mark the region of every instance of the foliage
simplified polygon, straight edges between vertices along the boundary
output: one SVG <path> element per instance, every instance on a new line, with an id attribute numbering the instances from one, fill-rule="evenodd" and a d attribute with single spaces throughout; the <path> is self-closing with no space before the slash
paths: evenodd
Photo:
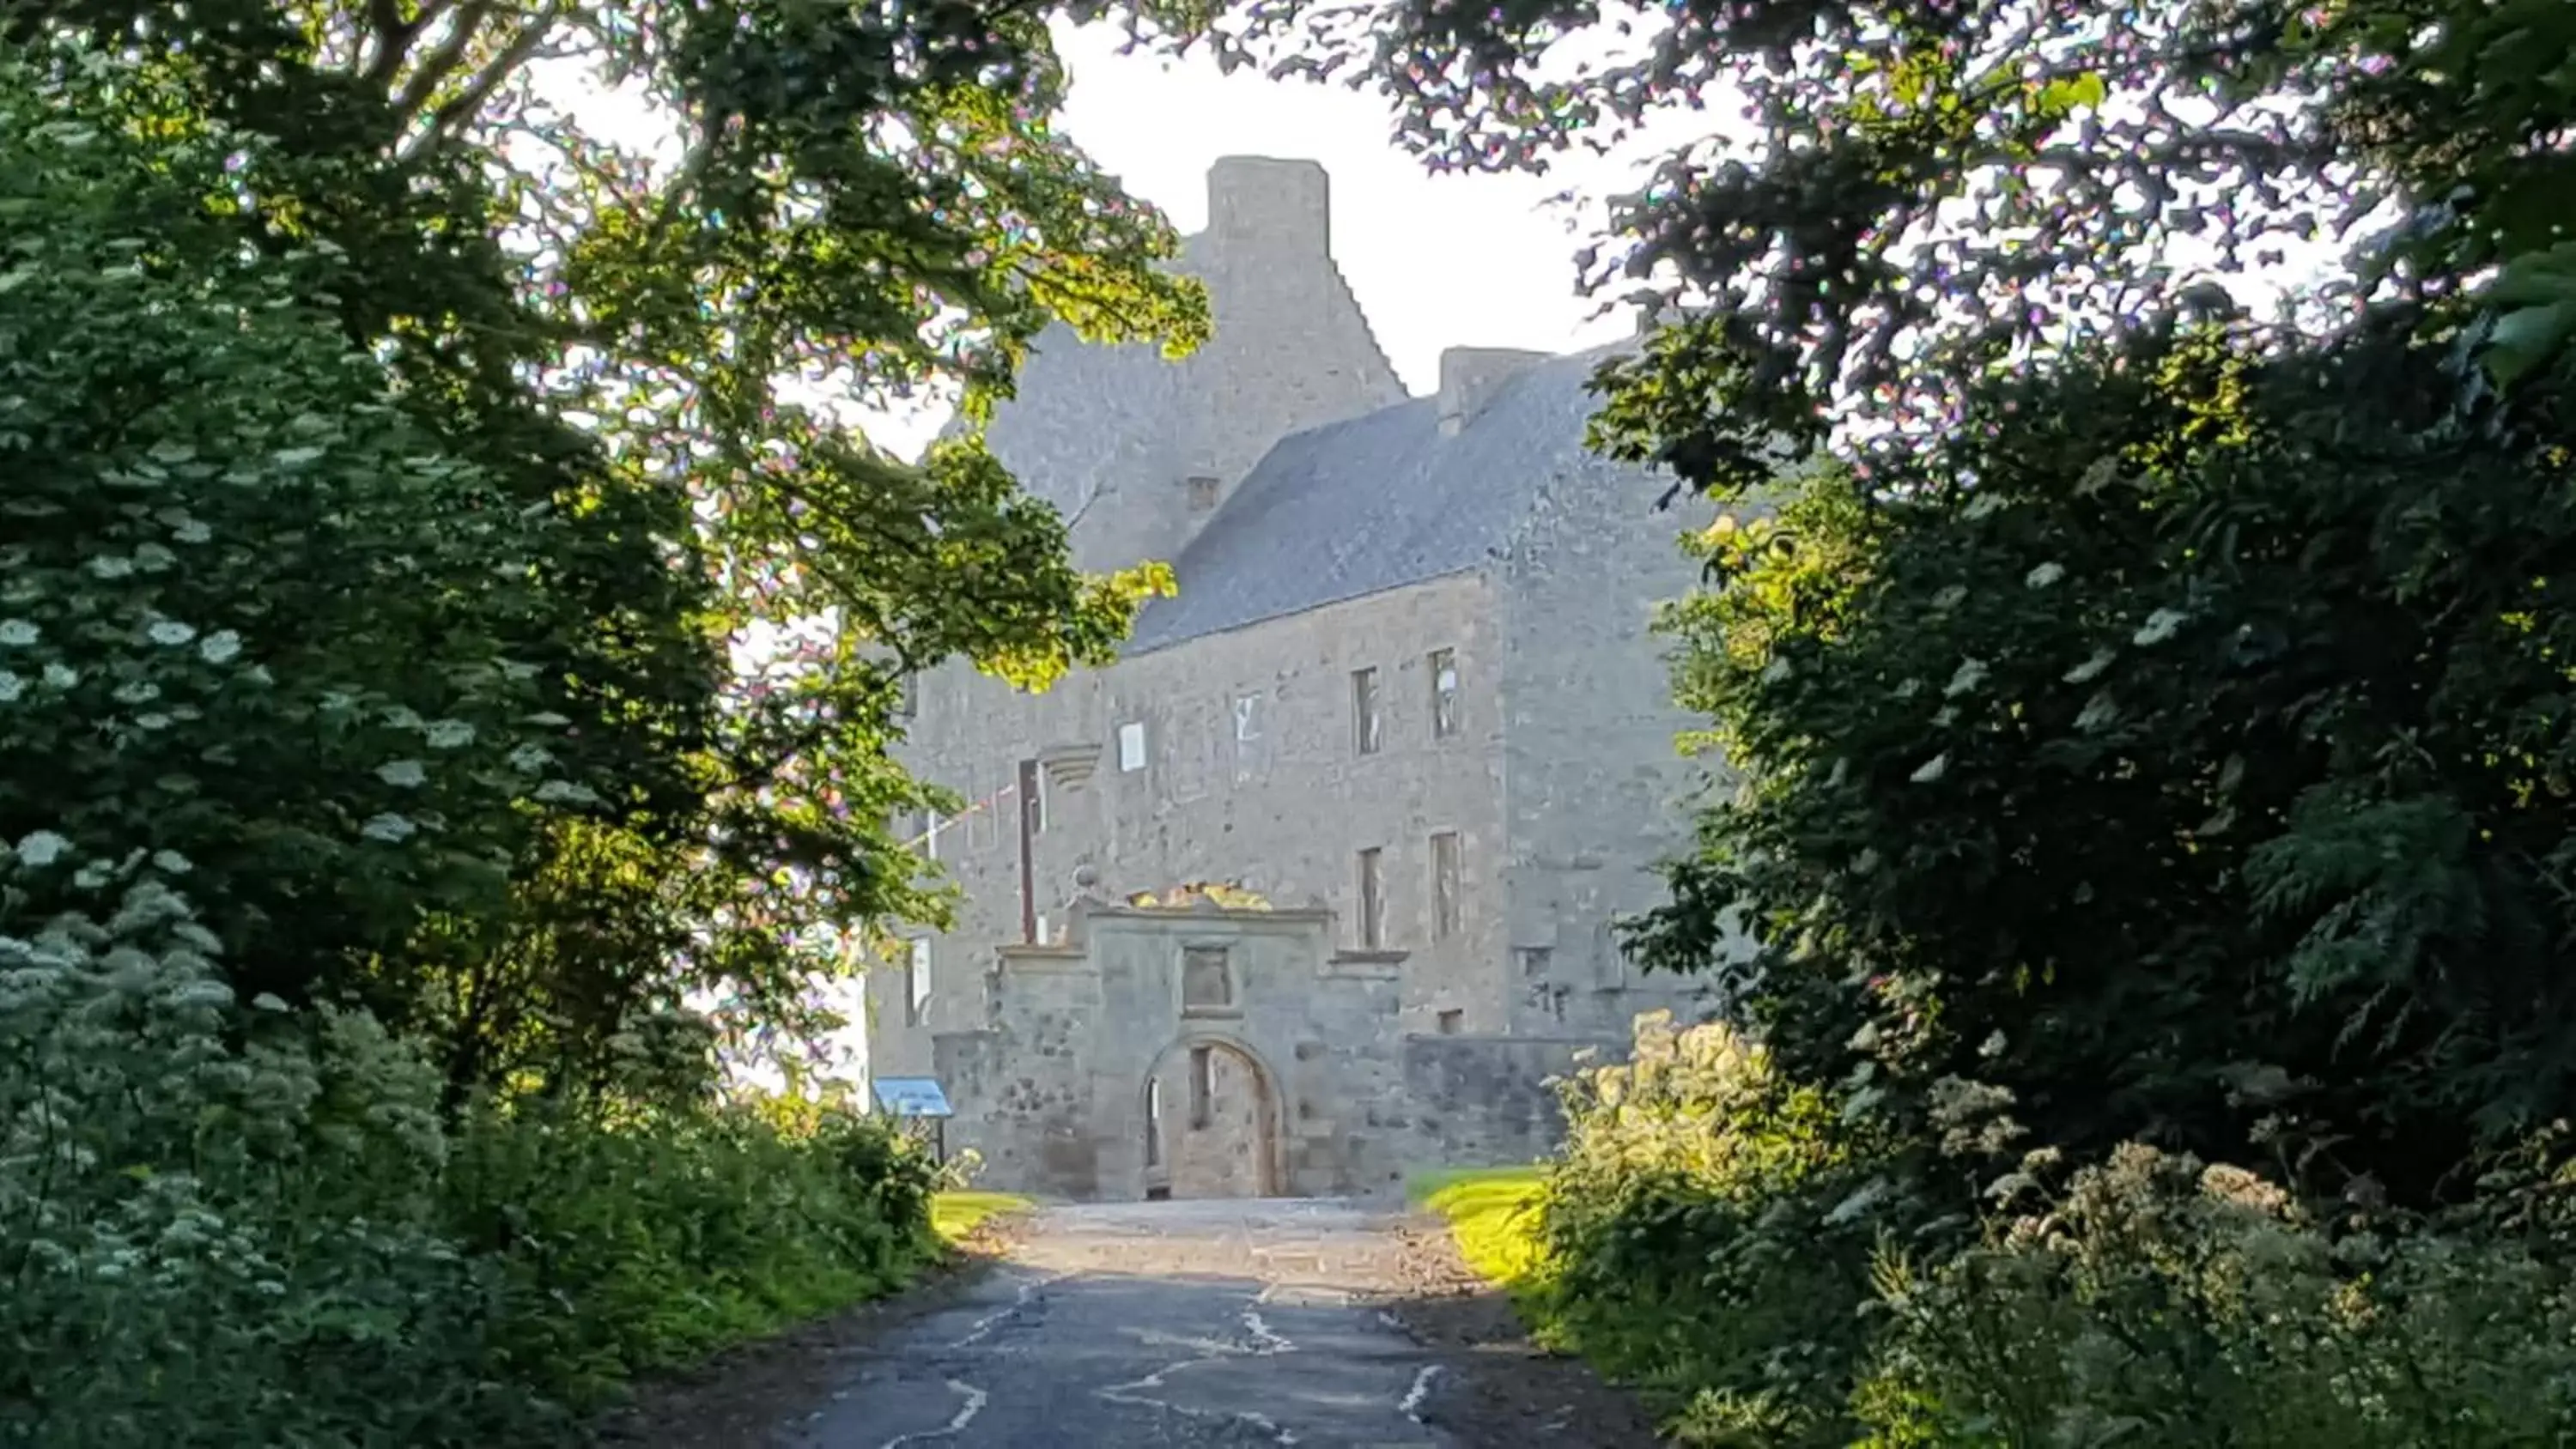
<path id="1" fill-rule="evenodd" d="M 2264 362 L 2205 334 L 2140 344 L 2112 362 L 1985 401 L 1955 454 L 1974 489 L 1928 467 L 1867 508 L 1829 479 L 1799 492 L 1773 522 L 1709 542 L 1726 584 L 1680 610 L 1685 703 L 1709 711 L 1743 786 L 1641 941 L 1657 965 L 1695 966 L 1740 912 L 1770 948 L 1731 970 L 1745 1009 L 1786 1068 L 1927 1154 L 1940 1100 L 1982 1093 L 2033 1141 L 2087 1160 L 2133 1137 L 2228 1161 L 2272 1162 L 2301 1187 L 2427 1202 L 2468 1188 L 2470 1153 L 2545 1124 L 2563 1110 L 2576 1057 L 2576 1022 L 2556 960 L 2572 929 L 2565 657 L 2576 620 L 2558 601 L 2576 559 L 2562 427 L 2543 393 L 2467 420 L 2447 414 L 2438 360 L 2397 342 Z"/>
<path id="2" fill-rule="evenodd" d="M 1976 384 L 2138 324 L 2152 329 L 2234 307 L 2223 286 L 2257 266 L 2342 264 L 2337 286 L 2304 298 L 2289 332 L 2315 337 L 2348 324 L 2354 292 L 2457 299 L 2491 267 L 2564 245 L 2576 212 L 2565 133 L 2576 120 L 2576 86 L 2560 60 L 2576 42 L 2576 16 L 2552 0 L 2225 0 L 2087 6 L 2055 0 L 1692 0 L 1670 6 L 1533 0 L 1477 8 L 1406 0 L 1245 0 L 1147 8 L 1137 32 L 1209 47 L 1228 62 L 1374 89 L 1398 107 L 1397 139 L 1438 169 L 1541 169 L 1575 147 L 1599 150 L 1701 111 L 1732 116 L 1695 130 L 1610 210 L 1610 235 L 1580 258 L 1587 286 L 1627 283 L 1666 303 L 1666 326 L 1642 357 L 1607 367 L 1602 437 L 1624 455 L 1669 463 L 1686 483 L 1733 493 L 1766 478 L 1780 437 L 1811 445 L 1835 427 L 1876 460 L 1942 444 Z M 2525 370 L 2576 326 L 2562 281 L 2529 279 L 2549 295 L 2502 297 L 2501 372 Z"/>
<path id="3" fill-rule="evenodd" d="M 2061 1194 L 1999 1221 L 1989 1244 L 1928 1272 L 1892 1259 L 1882 1267 L 1887 1340 L 1856 1397 L 1879 1445 L 2001 1446 L 2113 1441 L 2299 1449 L 2318 1444 L 2394 1449 L 2559 1444 L 2576 1421 L 2576 1285 L 2561 1244 L 2449 1232 L 2331 1232 L 2253 1174 L 2129 1144 L 2076 1175 Z"/>
<path id="4" fill-rule="evenodd" d="M 1481 1278 L 1521 1294 L 1542 1270 L 1545 1260 L 1539 1241 L 1547 1168 L 1539 1166 L 1449 1170 L 1410 1176 L 1406 1185 L 1408 1201 L 1444 1219 L 1467 1266 Z"/>
<path id="5" fill-rule="evenodd" d="M 1578 1072 L 1564 1083 L 1570 1138 L 1546 1180 L 1538 1266 L 1524 1295 L 1547 1341 L 1584 1354 L 1616 1375 L 1641 1383 L 1681 1413 L 1675 1428 L 1689 1443 L 1715 1445 L 1847 1443 L 1841 1408 L 1862 1342 L 1859 1319 L 1875 1237 L 1853 1149 L 1835 1129 L 1823 1095 L 1781 1076 L 1766 1053 L 1720 1023 L 1677 1028 L 1661 1013 L 1640 1019 L 1631 1060 Z"/>

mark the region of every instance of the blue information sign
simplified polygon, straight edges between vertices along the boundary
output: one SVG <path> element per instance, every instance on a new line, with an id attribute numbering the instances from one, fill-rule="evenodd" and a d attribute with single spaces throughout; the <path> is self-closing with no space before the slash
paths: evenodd
<path id="1" fill-rule="evenodd" d="M 897 1117 L 922 1117 L 945 1118 L 953 1114 L 938 1080 L 925 1077 L 874 1078 L 873 1085 L 874 1093 L 882 1109 Z"/>

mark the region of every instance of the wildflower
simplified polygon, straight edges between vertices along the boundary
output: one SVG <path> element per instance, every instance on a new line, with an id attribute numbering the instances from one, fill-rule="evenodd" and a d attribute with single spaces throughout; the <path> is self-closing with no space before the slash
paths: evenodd
<path id="1" fill-rule="evenodd" d="M 71 842 L 60 834 L 47 830 L 37 830 L 18 840 L 15 852 L 22 864 L 34 868 L 41 868 L 51 864 L 71 848 Z"/>
<path id="2" fill-rule="evenodd" d="M 186 644 L 195 639 L 196 633 L 192 626 L 173 620 L 162 620 L 151 625 L 147 632 L 153 642 L 170 647 L 175 647 Z"/>
<path id="3" fill-rule="evenodd" d="M 2033 589 L 2047 588 L 2064 578 L 2065 570 L 2061 564 L 2050 561 L 2041 563 L 2030 570 L 2025 579 L 2026 586 Z"/>
<path id="4" fill-rule="evenodd" d="M 2134 636 L 2133 642 L 2140 646 L 2150 646 L 2170 639 L 2187 617 L 2183 613 L 2169 609 L 2159 609 L 2151 614 Z"/>
<path id="5" fill-rule="evenodd" d="M 399 760 L 379 766 L 375 773 L 386 784 L 400 788 L 413 788 L 425 785 L 427 778 L 425 768 L 421 762 L 416 760 Z"/>

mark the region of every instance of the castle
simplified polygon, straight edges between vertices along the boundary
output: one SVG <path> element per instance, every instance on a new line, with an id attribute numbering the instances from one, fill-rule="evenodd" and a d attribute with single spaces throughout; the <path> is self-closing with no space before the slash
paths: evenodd
<path id="1" fill-rule="evenodd" d="M 1416 1166 L 1529 1160 L 1558 1129 L 1546 1080 L 1586 1049 L 1622 1050 L 1635 1014 L 1664 1006 L 1697 1015 L 1693 984 L 1636 975 L 1617 949 L 1613 921 L 1664 898 L 1656 863 L 1686 848 L 1704 780 L 1674 747 L 1688 721 L 1674 705 L 1653 613 L 1698 582 L 1655 478 L 1586 453 L 1587 381 L 1602 357 L 1459 348 L 1442 355 L 1436 396 L 1408 397 L 1331 255 L 1328 176 L 1313 162 L 1230 158 L 1211 169 L 1208 228 L 1187 240 L 1179 265 L 1209 287 L 1214 340 L 1178 365 L 1146 346 L 1098 348 L 1049 332 L 988 433 L 996 454 L 1068 520 L 1075 562 L 1089 570 L 1171 560 L 1180 592 L 1147 605 L 1118 663 L 1028 695 L 957 664 L 914 681 L 904 763 L 972 803 L 960 817 L 916 819 L 909 833 L 963 891 L 954 930 L 915 937 L 867 982 L 871 1074 L 937 1076 L 955 1108 L 947 1142 L 982 1154 L 988 1186 L 1085 1198 L 1379 1192 Z"/>

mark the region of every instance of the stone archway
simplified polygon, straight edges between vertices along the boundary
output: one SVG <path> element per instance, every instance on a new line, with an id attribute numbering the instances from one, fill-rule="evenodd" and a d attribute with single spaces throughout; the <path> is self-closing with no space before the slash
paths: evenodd
<path id="1" fill-rule="evenodd" d="M 1183 1199 L 1274 1197 L 1282 1195 L 1280 1108 L 1273 1073 L 1246 1045 L 1225 1037 L 1199 1034 L 1175 1041 L 1158 1056 L 1142 1084 L 1147 1196 Z"/>

